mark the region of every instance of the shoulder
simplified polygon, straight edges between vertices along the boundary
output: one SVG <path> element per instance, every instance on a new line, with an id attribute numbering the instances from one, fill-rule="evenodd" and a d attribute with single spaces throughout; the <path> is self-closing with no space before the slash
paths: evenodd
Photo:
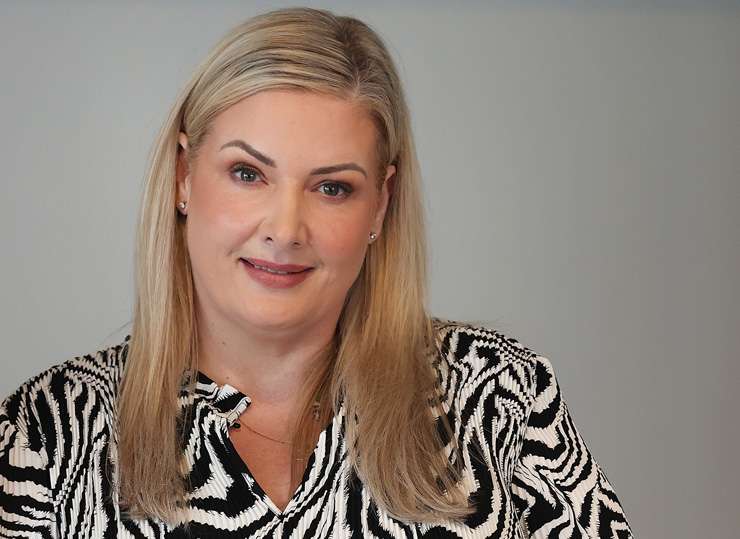
<path id="1" fill-rule="evenodd" d="M 473 387 L 484 385 L 488 386 L 486 393 L 494 393 L 515 396 L 517 400 L 531 405 L 537 395 L 556 383 L 551 361 L 527 346 L 518 339 L 502 331 L 478 322 L 460 321 L 434 317 L 432 321 L 438 340 L 440 365 L 446 379 L 451 374 L 458 379 L 458 390 L 470 392 Z"/>
<path id="2" fill-rule="evenodd" d="M 504 369 L 519 365 L 533 368 L 539 363 L 547 360 L 525 345 L 520 340 L 497 329 L 477 322 L 467 322 L 434 317 L 432 322 L 436 332 L 442 355 L 448 363 L 461 366 L 466 366 L 475 370 L 494 369 Z"/>
<path id="3" fill-rule="evenodd" d="M 69 426 L 75 423 L 92 420 L 92 416 L 101 412 L 110 415 L 114 407 L 131 336 L 127 335 L 121 343 L 64 361 L 47 369 L 23 383 L 0 404 L 0 425 L 5 429 L 16 429 L 30 439 L 40 436 L 44 438 L 44 431 L 54 425 Z"/>

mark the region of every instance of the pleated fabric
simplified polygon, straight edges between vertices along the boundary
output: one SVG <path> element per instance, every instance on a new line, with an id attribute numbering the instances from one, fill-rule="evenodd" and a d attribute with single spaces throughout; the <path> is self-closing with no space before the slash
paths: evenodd
<path id="1" fill-rule="evenodd" d="M 201 538 L 367 538 L 629 538 L 634 537 L 614 489 L 578 432 L 558 384 L 551 362 L 498 330 L 437 318 L 433 319 L 442 341 L 442 353 L 431 357 L 444 398 L 442 406 L 462 452 L 453 455 L 449 439 L 445 451 L 450 459 L 462 458 L 466 486 L 477 511 L 463 522 L 441 520 L 432 524 L 397 520 L 378 507 L 349 464 L 344 438 L 345 418 L 343 405 L 319 437 L 300 484 L 286 508 L 281 512 L 257 483 L 229 440 L 228 427 L 250 407 L 250 398 L 229 385 L 220 386 L 200 372 L 192 394 L 183 386 L 179 401 L 187 421 L 183 449 L 189 468 L 188 504 L 181 516 L 188 526 L 173 526 L 151 519 L 131 519 L 121 512 L 110 478 L 116 465 L 114 429 L 117 394 L 127 355 L 130 336 L 118 345 L 60 363 L 24 383 L 0 405 L 0 537 L 69 538 Z"/>

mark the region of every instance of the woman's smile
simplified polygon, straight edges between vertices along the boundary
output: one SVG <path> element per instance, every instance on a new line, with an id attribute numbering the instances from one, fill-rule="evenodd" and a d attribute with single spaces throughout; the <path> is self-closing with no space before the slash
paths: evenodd
<path id="1" fill-rule="evenodd" d="M 244 259 L 240 259 L 240 263 L 246 270 L 247 275 L 259 283 L 269 288 L 290 288 L 299 284 L 306 280 L 315 268 L 307 268 L 300 271 L 292 272 L 284 272 L 253 264 Z"/>

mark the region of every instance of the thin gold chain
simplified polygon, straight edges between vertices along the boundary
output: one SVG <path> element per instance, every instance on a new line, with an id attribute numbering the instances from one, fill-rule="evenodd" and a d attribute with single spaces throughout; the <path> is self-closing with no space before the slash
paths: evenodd
<path id="1" fill-rule="evenodd" d="M 237 421 L 235 421 L 231 428 L 239 429 L 242 424 L 249 430 L 260 436 L 280 444 L 287 445 L 293 445 L 293 443 L 291 442 L 279 440 L 266 435 L 254 429 L 247 424 Z M 314 418 L 318 421 L 318 409 L 319 403 L 314 401 L 313 405 L 314 411 Z"/>
<path id="2" fill-rule="evenodd" d="M 279 440 L 266 435 L 254 429 L 245 423 L 242 424 L 249 430 L 253 432 L 258 435 L 275 442 L 285 445 L 293 445 L 291 442 Z M 236 421 L 235 425 L 241 425 L 241 423 L 237 422 Z"/>

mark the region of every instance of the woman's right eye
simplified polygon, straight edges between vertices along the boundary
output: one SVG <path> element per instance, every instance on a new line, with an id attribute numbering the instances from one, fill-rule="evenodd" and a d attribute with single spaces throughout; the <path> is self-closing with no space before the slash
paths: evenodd
<path id="1" fill-rule="evenodd" d="M 232 175 L 240 182 L 249 184 L 253 183 L 257 180 L 259 176 L 259 172 L 252 168 L 244 165 L 237 165 L 231 169 Z"/>

